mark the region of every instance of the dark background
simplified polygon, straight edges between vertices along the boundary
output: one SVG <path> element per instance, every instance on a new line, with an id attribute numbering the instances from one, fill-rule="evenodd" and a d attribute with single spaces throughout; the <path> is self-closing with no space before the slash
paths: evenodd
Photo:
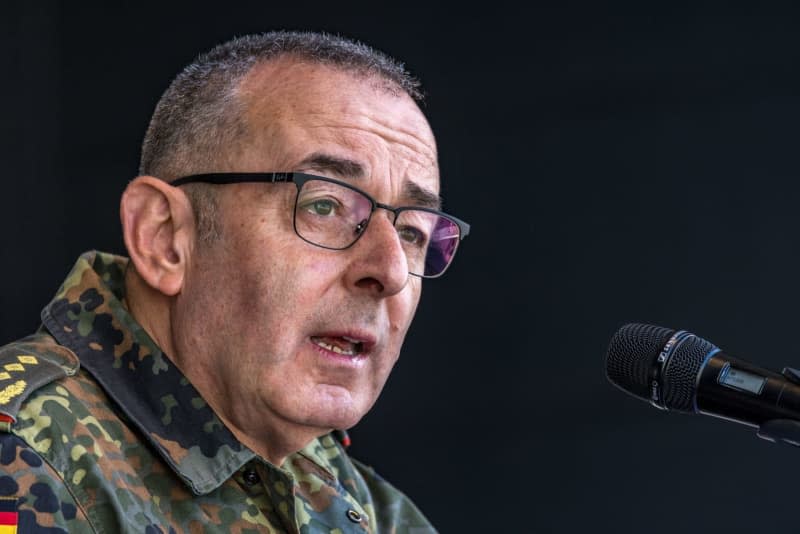
<path id="1" fill-rule="evenodd" d="M 624 322 L 635 321 L 688 329 L 738 355 L 768 367 L 800 366 L 797 338 L 800 255 L 797 175 L 800 114 L 800 19 L 791 10 L 674 8 L 600 7 L 588 1 L 555 8 L 505 7 L 495 3 L 472 10 L 398 4 L 356 8 L 333 3 L 187 3 L 182 5 L 19 3 L 0 7 L 1 188 L 0 221 L 0 339 L 8 341 L 35 329 L 39 314 L 81 252 L 93 248 L 123 253 L 117 212 L 119 194 L 136 172 L 140 142 L 156 100 L 179 70 L 199 52 L 235 35 L 272 29 L 313 29 L 348 34 L 400 58 L 423 80 L 428 96 L 425 111 L 438 137 L 446 208 L 474 226 L 448 276 L 426 283 L 420 310 L 397 368 L 377 406 L 352 432 L 354 452 L 412 497 L 442 532 L 796 532 L 800 450 L 761 441 L 747 428 L 705 417 L 662 413 L 614 389 L 604 378 L 604 355 L 610 337 Z"/>

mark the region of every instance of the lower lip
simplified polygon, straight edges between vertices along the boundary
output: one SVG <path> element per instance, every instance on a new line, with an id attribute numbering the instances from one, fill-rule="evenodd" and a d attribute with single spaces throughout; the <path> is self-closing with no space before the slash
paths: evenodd
<path id="1" fill-rule="evenodd" d="M 367 355 L 363 354 L 350 355 L 338 353 L 327 349 L 309 340 L 310 345 L 320 354 L 329 360 L 332 360 L 340 364 L 348 365 L 354 367 L 360 367 L 367 359 Z"/>

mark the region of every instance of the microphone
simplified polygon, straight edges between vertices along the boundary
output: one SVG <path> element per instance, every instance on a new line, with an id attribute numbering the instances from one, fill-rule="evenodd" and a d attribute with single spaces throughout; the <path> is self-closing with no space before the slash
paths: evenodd
<path id="1" fill-rule="evenodd" d="M 778 373 L 730 356 L 711 343 L 689 332 L 652 325 L 630 323 L 620 328 L 611 339 L 606 358 L 606 375 L 610 382 L 627 393 L 647 402 L 660 409 L 708 415 L 758 428 L 758 437 L 800 446 L 800 371 L 787 367 Z"/>

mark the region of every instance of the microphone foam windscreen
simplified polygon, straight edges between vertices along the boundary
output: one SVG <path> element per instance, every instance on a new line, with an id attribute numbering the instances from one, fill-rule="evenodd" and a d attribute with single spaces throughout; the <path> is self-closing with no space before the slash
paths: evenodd
<path id="1" fill-rule="evenodd" d="M 649 400 L 650 392 L 650 375 L 653 364 L 658 355 L 675 330 L 652 325 L 632 323 L 623 326 L 613 335 L 608 349 L 606 363 L 606 372 L 608 380 L 624 391 L 645 400 Z"/>
<path id="2" fill-rule="evenodd" d="M 657 358 L 675 331 L 671 329 L 652 325 L 636 324 L 628 324 L 619 329 L 611 341 L 607 356 L 607 376 L 610 381 L 623 390 L 644 400 L 650 400 L 651 386 Z M 682 332 L 678 336 L 661 373 L 659 384 L 663 404 L 667 409 L 691 412 L 695 411 L 694 402 L 697 376 L 710 353 L 717 350 L 713 344 L 688 332 Z"/>

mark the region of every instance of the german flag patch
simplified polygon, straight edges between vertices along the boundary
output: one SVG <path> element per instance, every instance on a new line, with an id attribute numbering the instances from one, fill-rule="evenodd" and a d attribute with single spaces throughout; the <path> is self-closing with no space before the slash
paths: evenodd
<path id="1" fill-rule="evenodd" d="M 0 499 L 0 534 L 16 534 L 18 531 L 18 513 L 17 509 L 18 499 L 14 497 L 10 498 L 4 497 Z"/>

